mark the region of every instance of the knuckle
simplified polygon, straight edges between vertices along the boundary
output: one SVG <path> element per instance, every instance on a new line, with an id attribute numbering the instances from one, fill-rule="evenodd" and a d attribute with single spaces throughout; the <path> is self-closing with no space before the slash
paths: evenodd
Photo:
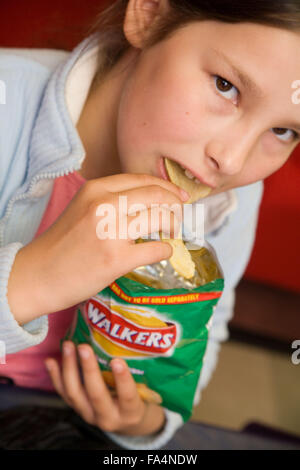
<path id="1" fill-rule="evenodd" d="M 99 190 L 99 179 L 95 178 L 96 179 L 90 179 L 86 181 L 83 187 L 89 193 L 95 194 L 96 191 Z"/>
<path id="2" fill-rule="evenodd" d="M 140 424 L 140 417 L 137 415 L 131 415 L 127 418 L 126 422 L 127 420 L 127 425 L 130 426 L 138 426 L 136 425 Z"/>
<path id="3" fill-rule="evenodd" d="M 101 208 L 101 204 L 102 204 L 106 203 L 105 198 L 102 197 L 101 202 L 95 199 L 95 198 L 89 201 L 88 204 L 88 210 L 87 212 L 90 218 L 91 217 L 95 222 L 97 219 L 97 214 L 99 211 L 99 205 Z"/>
<path id="4" fill-rule="evenodd" d="M 65 395 L 63 398 L 66 403 L 69 407 L 74 409 L 74 403 Z"/>
<path id="5" fill-rule="evenodd" d="M 107 432 L 113 432 L 117 430 L 117 426 L 115 424 L 112 419 L 105 419 L 101 417 L 98 417 L 96 421 L 98 427 Z"/>
<path id="6" fill-rule="evenodd" d="M 166 190 L 164 190 L 161 186 L 157 185 L 152 185 L 148 188 L 150 188 L 152 196 L 156 198 L 154 199 L 160 200 L 164 200 L 166 195 Z"/>
<path id="7" fill-rule="evenodd" d="M 95 421 L 94 417 L 93 417 L 89 415 L 81 415 L 82 419 L 88 423 L 88 424 L 92 426 L 95 425 Z"/>
<path id="8" fill-rule="evenodd" d="M 96 393 L 91 393 L 90 392 L 89 397 L 91 401 L 95 407 L 100 407 L 100 406 L 102 403 L 102 399 L 100 395 Z"/>
<path id="9" fill-rule="evenodd" d="M 147 185 L 155 180 L 155 179 L 152 175 L 144 174 L 140 174 L 136 176 L 140 179 L 141 184 L 146 185 Z"/>
<path id="10" fill-rule="evenodd" d="M 99 187 L 99 182 L 96 180 L 89 180 L 81 187 L 80 191 L 82 191 L 82 196 L 88 207 L 93 214 L 95 214 L 98 206 L 105 203 L 112 202 L 111 199 L 113 196 L 113 194 L 106 191 Z"/>
<path id="11" fill-rule="evenodd" d="M 137 396 L 137 394 L 136 390 L 132 390 L 134 391 L 128 391 L 122 398 L 122 402 L 123 400 L 124 404 L 128 404 L 129 405 L 136 400 Z"/>
<path id="12" fill-rule="evenodd" d="M 96 219 L 99 220 L 98 217 L 101 216 L 107 215 L 107 210 L 112 211 L 113 214 L 118 211 L 118 195 L 115 193 L 110 193 L 104 192 L 100 195 L 102 196 L 95 199 L 95 198 L 91 201 L 89 206 L 93 216 L 98 218 Z"/>
<path id="13" fill-rule="evenodd" d="M 81 195 L 84 199 L 88 201 L 92 200 L 94 195 L 95 195 L 95 181 L 93 180 L 87 180 L 81 187 L 80 189 Z"/>
<path id="14" fill-rule="evenodd" d="M 69 403 L 73 404 L 76 400 L 76 394 L 73 390 L 70 392 L 71 391 L 65 392 L 65 397 L 68 403 Z"/>
<path id="15" fill-rule="evenodd" d="M 110 268 L 113 272 L 114 271 L 120 266 L 120 256 L 119 251 L 110 249 L 104 252 L 102 256 L 103 265 L 106 266 L 110 266 Z"/>

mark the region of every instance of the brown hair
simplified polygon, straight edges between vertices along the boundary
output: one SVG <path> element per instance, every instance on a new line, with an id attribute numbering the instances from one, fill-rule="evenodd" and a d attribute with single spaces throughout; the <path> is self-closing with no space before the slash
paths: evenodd
<path id="1" fill-rule="evenodd" d="M 300 32 L 300 0 L 294 0 L 178 0 L 168 0 L 170 12 L 158 20 L 155 27 L 145 44 L 146 49 L 169 37 L 179 28 L 191 22 L 207 20 L 213 20 L 234 23 L 249 22 L 277 27 L 283 29 Z M 88 30 L 88 34 L 95 34 L 99 36 L 99 42 L 102 46 L 99 55 L 98 68 L 91 88 L 93 89 L 131 46 L 124 35 L 123 27 L 128 0 L 117 0 L 98 14 L 95 21 Z"/>

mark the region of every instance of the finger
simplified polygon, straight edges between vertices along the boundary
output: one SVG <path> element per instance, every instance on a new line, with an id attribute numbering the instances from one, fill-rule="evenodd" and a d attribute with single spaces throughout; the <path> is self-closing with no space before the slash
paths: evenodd
<path id="1" fill-rule="evenodd" d="M 124 228 L 120 224 L 119 228 L 127 229 L 127 237 L 132 240 L 134 240 L 152 233 L 162 231 L 165 238 L 177 238 L 182 236 L 182 218 L 168 209 L 158 207 L 154 207 L 140 212 L 137 216 L 127 216 L 127 224 L 124 224 Z M 124 239 L 123 234 L 122 237 Z"/>
<path id="2" fill-rule="evenodd" d="M 104 381 L 95 355 L 92 349 L 89 345 L 85 344 L 78 347 L 78 348 L 82 369 L 85 388 L 88 397 L 91 405 L 92 406 L 97 424 L 104 429 L 109 430 L 118 419 L 116 405 Z"/>
<path id="3" fill-rule="evenodd" d="M 135 188 L 125 191 L 121 191 L 118 193 L 118 197 L 125 196 L 126 200 L 121 207 L 121 210 L 124 206 L 124 216 L 131 213 L 135 213 L 142 210 L 152 207 L 159 205 L 174 211 L 177 215 L 182 214 L 183 201 L 177 194 L 157 184 L 147 185 L 149 186 Z M 121 200 L 118 200 L 117 203 Z"/>
<path id="4" fill-rule="evenodd" d="M 129 247 L 129 253 L 132 252 L 132 256 L 128 255 L 128 261 L 130 261 L 128 268 L 128 272 L 137 267 L 155 263 L 159 262 L 162 260 L 167 259 L 171 257 L 173 251 L 171 246 L 167 242 L 155 241 L 148 241 L 144 243 L 138 243 Z"/>
<path id="5" fill-rule="evenodd" d="M 61 373 L 60 368 L 56 360 L 52 359 L 47 359 L 47 361 L 45 361 L 45 364 L 49 373 L 52 383 L 56 391 L 64 400 L 69 406 L 71 406 L 70 402 L 69 402 L 65 393 L 62 377 Z"/>
<path id="6" fill-rule="evenodd" d="M 72 406 L 82 418 L 90 424 L 94 424 L 94 413 L 80 378 L 79 368 L 78 366 L 75 346 L 72 341 L 65 341 L 63 345 L 62 377 L 65 394 Z"/>
<path id="7" fill-rule="evenodd" d="M 121 414 L 128 414 L 133 413 L 139 416 L 144 408 L 144 404 L 139 396 L 136 383 L 133 378 L 126 363 L 119 359 L 115 359 L 110 362 L 114 376 L 120 411 Z"/>
<path id="8" fill-rule="evenodd" d="M 167 190 L 172 192 L 185 202 L 189 199 L 189 195 L 178 186 L 171 182 L 155 176 L 143 174 L 132 174 L 124 173 L 90 180 L 90 184 L 95 185 L 95 188 L 99 187 L 101 190 L 101 187 L 110 192 L 120 192 L 125 191 L 136 188 L 140 188 L 145 187 L 151 185 L 158 185 Z"/>

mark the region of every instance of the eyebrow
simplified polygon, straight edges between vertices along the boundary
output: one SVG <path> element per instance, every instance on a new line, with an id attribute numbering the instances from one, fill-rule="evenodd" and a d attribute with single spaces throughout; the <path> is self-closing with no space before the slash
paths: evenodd
<path id="1" fill-rule="evenodd" d="M 220 51 L 216 50 L 217 49 L 210 48 L 210 52 L 211 51 L 216 55 L 231 68 L 234 73 L 238 78 L 245 88 L 258 98 L 262 98 L 264 95 L 264 93 L 258 85 L 244 72 L 234 65 L 228 57 Z"/>
<path id="2" fill-rule="evenodd" d="M 251 93 L 258 99 L 262 99 L 265 95 L 261 88 L 244 72 L 234 65 L 228 57 L 220 51 L 210 47 L 210 51 L 219 57 L 219 59 L 226 63 L 232 70 L 232 71 L 247 90 Z M 300 132 L 300 123 L 287 123 L 288 128 L 293 128 Z"/>

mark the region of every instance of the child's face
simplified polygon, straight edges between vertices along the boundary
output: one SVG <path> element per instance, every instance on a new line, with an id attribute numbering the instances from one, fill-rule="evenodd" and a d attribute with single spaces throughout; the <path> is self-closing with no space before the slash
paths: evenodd
<path id="1" fill-rule="evenodd" d="M 300 107 L 293 103 L 292 97 L 296 90 L 292 88 L 293 81 L 300 79 L 300 64 L 298 59 L 300 47 L 300 34 L 256 24 L 227 24 L 222 22 L 207 21 L 190 23 L 167 40 L 158 44 L 146 51 L 140 51 L 135 64 L 123 84 L 116 121 L 117 147 L 123 172 L 146 173 L 162 177 L 163 173 L 161 166 L 162 157 L 167 156 L 193 171 L 214 187 L 213 194 L 232 188 L 246 185 L 265 178 L 282 166 L 298 143 L 295 132 L 300 132 Z M 231 63 L 252 80 L 260 92 L 247 88 L 221 56 L 226 56 Z"/>

